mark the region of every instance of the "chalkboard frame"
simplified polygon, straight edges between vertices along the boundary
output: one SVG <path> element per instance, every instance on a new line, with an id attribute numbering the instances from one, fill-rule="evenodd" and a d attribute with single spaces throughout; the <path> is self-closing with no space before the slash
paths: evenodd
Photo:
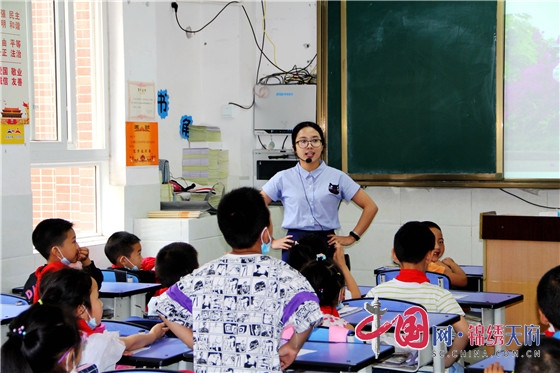
<path id="1" fill-rule="evenodd" d="M 348 112 L 347 71 L 348 59 L 346 53 L 346 27 L 353 20 L 347 20 L 347 3 L 343 1 L 331 1 L 320 4 L 319 15 L 320 24 L 320 66 L 326 70 L 319 73 L 320 94 L 326 97 L 317 101 L 325 103 L 326 108 L 319 108 L 318 115 L 318 122 L 324 124 L 328 139 L 326 153 L 326 158 L 329 165 L 339 168 L 348 173 L 355 180 L 364 184 L 381 181 L 394 182 L 401 181 L 415 183 L 427 181 L 435 184 L 448 181 L 460 181 L 465 182 L 476 181 L 498 181 L 503 180 L 503 59 L 503 39 L 504 31 L 503 22 L 504 14 L 503 5 L 498 1 L 491 2 L 496 9 L 495 18 L 495 55 L 493 56 L 495 65 L 495 116 L 490 124 L 492 133 L 495 137 L 486 150 L 493 157 L 490 172 L 473 172 L 469 170 L 434 172 L 413 171 L 407 172 L 378 172 L 374 170 L 368 170 L 364 172 L 357 172 L 352 166 L 352 159 L 349 155 L 348 148 L 351 141 L 351 126 L 348 122 Z M 355 147 L 351 147 L 354 153 L 364 154 L 355 151 Z"/>

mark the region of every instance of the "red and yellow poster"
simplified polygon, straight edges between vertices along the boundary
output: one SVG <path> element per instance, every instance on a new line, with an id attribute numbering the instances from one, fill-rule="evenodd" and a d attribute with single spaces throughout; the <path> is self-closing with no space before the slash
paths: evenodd
<path id="1" fill-rule="evenodd" d="M 30 91 L 29 61 L 28 54 L 30 48 L 27 19 L 31 19 L 26 12 L 27 2 L 21 1 L 1 1 L 0 6 L 0 37 L 2 45 L 0 55 L 0 90 L 2 91 L 0 107 L 0 115 L 2 138 L 2 144 L 23 144 L 23 126 L 30 123 L 29 103 Z"/>
<path id="2" fill-rule="evenodd" d="M 126 122 L 126 166 L 144 166 L 157 165 L 159 164 L 158 141 L 158 122 Z"/>

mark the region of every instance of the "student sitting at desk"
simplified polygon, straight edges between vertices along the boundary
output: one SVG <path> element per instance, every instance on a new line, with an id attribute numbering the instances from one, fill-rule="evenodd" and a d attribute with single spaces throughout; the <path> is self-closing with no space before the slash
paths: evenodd
<path id="1" fill-rule="evenodd" d="M 160 295 L 166 292 L 168 288 L 180 280 L 181 277 L 191 273 L 199 267 L 198 258 L 198 254 L 195 248 L 191 245 L 185 242 L 173 242 L 160 249 L 156 257 L 155 272 L 158 279 L 162 285 L 162 288 L 156 291 L 154 295 L 150 300 L 148 304 L 148 316 L 157 316 L 155 306 Z"/>
<path id="2" fill-rule="evenodd" d="M 10 323 L 6 341 L 1 347 L 1 372 L 33 373 L 54 372 L 75 372 L 81 351 L 81 341 L 75 317 L 65 309 L 56 305 L 51 305 L 36 303 L 27 310 L 23 312 Z"/>
<path id="3" fill-rule="evenodd" d="M 121 358 L 125 351 L 132 351 L 153 343 L 164 335 L 167 329 L 162 322 L 152 327 L 149 333 L 141 333 L 124 337 L 119 337 L 118 333 L 105 331 L 104 325 L 100 323 L 103 311 L 103 304 L 99 297 L 97 283 L 88 275 L 82 271 L 69 268 L 65 268 L 58 271 L 45 274 L 39 290 L 42 303 L 47 304 L 57 304 L 67 306 L 78 319 L 78 327 L 84 339 L 80 364 L 89 363 L 95 364 L 101 372 L 114 369 L 116 364 Z"/>
<path id="4" fill-rule="evenodd" d="M 96 267 L 94 263 L 89 257 L 89 249 L 86 247 L 80 247 L 76 241 L 76 234 L 73 228 L 73 223 L 60 218 L 52 218 L 41 221 L 35 228 L 32 234 L 32 241 L 35 248 L 47 261 L 47 264 L 37 268 L 35 272 L 30 275 L 23 288 L 23 296 L 31 303 L 36 302 L 39 298 L 37 292 L 43 274 L 70 266 L 75 267 L 79 266 L 82 270 L 95 279 L 99 288 L 101 287 L 103 278 L 102 272 Z"/>
<path id="5" fill-rule="evenodd" d="M 393 255 L 400 261 L 400 273 L 396 278 L 378 285 L 370 290 L 366 296 L 372 298 L 376 296 L 383 298 L 399 299 L 421 304 L 425 307 L 428 312 L 452 313 L 461 315 L 460 320 L 452 325 L 456 333 L 462 332 L 462 337 L 455 337 L 444 359 L 446 369 L 454 364 L 454 369 L 463 370 L 455 362 L 460 356 L 460 352 L 465 348 L 468 342 L 468 325 L 463 311 L 451 293 L 447 290 L 439 286 L 430 283 L 425 274 L 432 257 L 435 244 L 435 237 L 426 224 L 415 221 L 405 223 L 395 234 L 394 241 Z"/>
<path id="6" fill-rule="evenodd" d="M 337 265 L 327 260 L 326 254 L 318 254 L 316 260 L 307 263 L 301 270 L 301 272 L 313 287 L 319 299 L 320 306 L 323 313 L 323 319 L 321 325 L 329 328 L 329 341 L 336 342 L 346 342 L 347 332 L 355 329 L 352 325 L 339 316 L 337 307 L 343 299 L 345 288 L 345 281 L 340 269 Z"/>
<path id="7" fill-rule="evenodd" d="M 123 270 L 137 276 L 140 282 L 145 283 L 156 283 L 156 276 L 154 271 L 155 257 L 148 257 L 144 258 L 142 255 L 142 247 L 140 242 L 140 238 L 133 234 L 125 231 L 120 231 L 112 234 L 107 241 L 104 250 L 105 254 L 112 264 L 111 268 Z"/>
<path id="8" fill-rule="evenodd" d="M 288 253 L 288 264 L 299 271 L 306 264 L 312 261 L 316 261 L 318 255 L 324 255 L 328 252 L 329 248 L 325 241 L 318 235 L 312 233 L 304 236 L 299 239 Z M 332 258 L 326 258 L 332 260 L 338 267 L 344 277 L 346 288 L 343 299 L 350 299 L 361 298 L 361 292 L 346 262 L 345 258 L 344 247 L 338 243 L 334 243 L 334 253 Z"/>
<path id="9" fill-rule="evenodd" d="M 432 259 L 428 266 L 427 271 L 443 274 L 449 277 L 451 285 L 462 287 L 466 286 L 468 282 L 467 276 L 463 269 L 451 258 L 449 257 L 442 259 L 445 251 L 445 244 L 441 229 L 436 223 L 429 221 L 421 222 L 427 225 L 435 236 L 435 246 Z"/>
<path id="10" fill-rule="evenodd" d="M 230 191 L 221 198 L 217 213 L 218 225 L 226 241 L 232 248 L 231 252 L 202 266 L 183 278 L 162 295 L 156 306 L 158 311 L 172 332 L 194 350 L 194 371 L 199 372 L 253 371 L 279 373 L 291 364 L 312 330 L 323 319 L 316 294 L 308 281 L 297 271 L 283 261 L 267 255 L 272 245 L 272 225 L 269 211 L 261 194 L 256 189 L 244 187 Z M 280 346 L 280 335 L 286 325 L 294 325 L 295 333 L 289 341 Z"/>

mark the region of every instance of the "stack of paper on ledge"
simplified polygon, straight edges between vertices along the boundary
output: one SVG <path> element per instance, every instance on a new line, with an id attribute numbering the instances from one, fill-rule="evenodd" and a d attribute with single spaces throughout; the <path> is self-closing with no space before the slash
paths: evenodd
<path id="1" fill-rule="evenodd" d="M 183 177 L 198 184 L 207 185 L 212 185 L 220 181 L 222 182 L 228 177 L 229 155 L 227 150 L 212 149 L 206 148 L 183 148 L 182 173 Z"/>
<path id="2" fill-rule="evenodd" d="M 189 126 L 189 142 L 221 142 L 221 132 L 219 127 L 213 126 Z"/>
<path id="3" fill-rule="evenodd" d="M 201 215 L 201 211 L 179 211 L 169 210 L 165 210 L 163 211 L 152 211 L 148 212 L 148 218 L 197 218 Z"/>

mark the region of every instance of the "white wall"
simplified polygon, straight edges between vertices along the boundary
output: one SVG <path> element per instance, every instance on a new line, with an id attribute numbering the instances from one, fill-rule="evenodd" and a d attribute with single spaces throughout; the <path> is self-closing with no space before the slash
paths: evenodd
<path id="1" fill-rule="evenodd" d="M 412 188 L 368 187 L 366 190 L 379 206 L 379 211 L 372 225 L 357 244 L 347 249 L 351 257 L 352 271 L 359 284 L 374 285 L 373 270 L 378 267 L 391 264 L 390 250 L 393 246 L 393 236 L 402 224 L 411 220 L 430 220 L 436 222 L 442 229 L 446 247 L 445 256 L 451 257 L 460 264 L 483 265 L 483 242 L 480 238 L 480 213 L 491 211 L 502 214 L 537 216 L 540 212 L 550 211 L 524 202 L 497 189 L 439 188 Z M 558 190 L 535 190 L 527 191 L 515 189 L 506 190 L 534 203 L 545 206 L 560 206 L 560 194 Z M 342 204 L 341 211 L 342 232 L 347 232 L 354 227 L 359 210 L 354 204 Z"/>
<path id="2" fill-rule="evenodd" d="M 158 89 L 168 89 L 171 108 L 168 118 L 160 121 L 160 156 L 170 161 L 172 174 L 176 176 L 180 175 L 181 148 L 191 146 L 199 146 L 180 139 L 178 132 L 179 119 L 183 114 L 193 115 L 194 124 L 218 125 L 222 131 L 222 147 L 230 151 L 230 177 L 228 188 L 250 184 L 253 167 L 250 154 L 256 143 L 251 129 L 252 111 L 236 110 L 237 114 L 233 119 L 221 118 L 221 107 L 230 100 L 245 105 L 250 104 L 258 53 L 243 12 L 238 4 L 227 8 L 214 23 L 189 40 L 176 24 L 174 14 L 169 4 L 157 4 L 158 76 Z M 501 214 L 517 214 L 538 215 L 543 209 L 527 204 L 496 189 L 476 189 L 367 187 L 367 191 L 381 208 L 373 224 L 356 246 L 347 248 L 352 260 L 352 270 L 360 284 L 373 284 L 372 270 L 378 266 L 390 264 L 389 251 L 392 247 L 393 235 L 401 224 L 409 220 L 433 220 L 442 227 L 447 246 L 447 254 L 463 264 L 482 264 L 482 241 L 479 237 L 479 213 L 486 211 L 495 211 Z M 316 2 L 284 1 L 266 1 L 267 33 L 276 46 L 276 63 L 286 70 L 294 66 L 304 67 L 317 51 L 316 30 Z M 223 2 L 204 3 L 180 1 L 178 15 L 182 26 L 197 29 L 213 17 L 224 6 Z M 559 190 L 536 190 L 537 195 L 520 190 L 512 190 L 517 194 L 537 204 L 559 207 Z M 352 204 L 342 204 L 341 209 L 342 232 L 346 233 L 353 228 L 358 218 L 359 209 Z M 257 1 L 244 2 L 259 41 L 261 7 Z M 264 59 L 259 76 L 279 72 Z M 274 60 L 273 48 L 267 40 L 265 50 L 270 59 Z"/>
<path id="3" fill-rule="evenodd" d="M 222 147 L 230 152 L 230 177 L 227 188 L 250 184 L 253 170 L 251 159 L 255 141 L 252 131 L 252 111 L 238 109 L 234 118 L 221 118 L 221 107 L 230 101 L 250 106 L 258 54 L 245 15 L 239 5 L 230 5 L 211 26 L 190 39 L 178 28 L 170 2 L 108 2 L 112 17 L 111 32 L 112 57 L 111 128 L 112 154 L 111 183 L 104 186 L 105 207 L 109 212 L 102 225 L 106 235 L 121 229 L 133 230 L 133 218 L 145 217 L 159 203 L 159 186 L 157 182 L 157 167 L 139 167 L 127 168 L 118 161 L 124 150 L 124 134 L 122 127 L 126 118 L 126 80 L 155 81 L 156 90 L 167 89 L 170 97 L 170 112 L 167 118 L 159 121 L 160 158 L 169 159 L 173 175 L 180 176 L 181 149 L 191 144 L 179 137 L 179 119 L 185 114 L 193 116 L 194 124 L 218 125 L 222 131 Z M 463 264 L 482 264 L 482 242 L 479 237 L 479 213 L 492 210 L 500 214 L 538 215 L 543 209 L 523 202 L 496 189 L 367 187 L 367 191 L 381 208 L 378 215 L 359 243 L 347 249 L 352 261 L 352 270 L 360 284 L 373 284 L 373 268 L 390 263 L 389 251 L 392 246 L 393 235 L 401 224 L 409 220 L 433 220 L 442 227 L 447 247 L 446 254 Z M 31 196 L 27 176 L 13 179 L 11 170 L 29 170 L 29 158 L 24 145 L 16 150 L 2 146 L 2 191 L 0 224 L 1 230 L 2 292 L 9 292 L 11 287 L 23 284 L 29 273 L 45 261 L 31 251 Z M 277 63 L 286 69 L 305 66 L 316 52 L 316 2 L 267 1 L 267 27 L 269 36 L 276 46 Z M 226 2 L 179 2 L 178 13 L 181 24 L 197 29 L 211 19 Z M 509 190 L 535 203 L 550 206 L 560 206 L 559 190 Z M 342 234 L 354 228 L 359 211 L 353 204 L 343 204 L 341 208 Z M 260 2 L 244 2 L 260 41 Z M 90 246 L 92 257 L 101 268 L 107 265 L 102 244 Z M 276 72 L 269 62 L 263 61 L 260 76 Z M 266 52 L 272 60 L 274 55 L 271 45 L 267 43 Z"/>

